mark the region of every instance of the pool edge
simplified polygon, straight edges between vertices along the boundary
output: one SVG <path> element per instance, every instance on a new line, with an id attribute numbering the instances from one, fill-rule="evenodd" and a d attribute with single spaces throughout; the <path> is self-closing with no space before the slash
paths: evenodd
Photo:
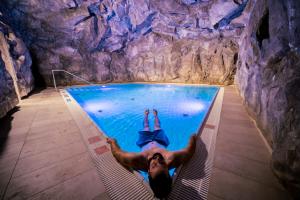
<path id="1" fill-rule="evenodd" d="M 215 142 L 219 124 L 220 116 L 222 106 L 224 91 L 224 87 L 215 85 L 206 85 L 213 87 L 218 87 L 218 91 L 216 93 L 212 103 L 208 112 L 205 118 L 199 128 L 197 134 L 199 138 L 206 137 L 209 135 L 215 137 L 210 139 L 210 143 L 209 147 L 208 152 L 209 157 L 207 159 L 209 162 L 210 168 L 212 168 L 212 162 L 214 151 Z M 82 135 L 87 134 L 87 131 L 79 127 L 90 126 L 92 130 L 91 133 L 88 133 L 89 137 L 95 137 L 97 136 L 101 138 L 101 146 L 106 146 L 106 148 L 110 149 L 106 143 L 105 138 L 107 137 L 100 127 L 97 126 L 94 121 L 81 107 L 78 103 L 67 90 L 68 88 L 60 90 L 61 95 L 69 110 L 73 118 L 80 130 Z M 204 190 L 204 194 L 202 195 L 206 200 L 207 196 L 210 177 L 210 173 L 208 176 L 203 179 L 203 188 L 199 188 L 199 190 Z M 95 145 L 90 146 L 86 137 L 82 137 L 85 141 L 86 145 L 90 152 L 92 158 L 96 166 L 97 164 L 95 160 L 94 150 L 96 149 Z M 135 175 L 135 176 L 144 186 L 147 191 L 152 195 L 152 192 L 147 184 L 139 177 Z M 176 184 L 177 178 L 181 171 L 181 167 L 177 169 L 173 178 L 173 183 Z M 192 84 L 195 86 L 205 86 L 202 84 L 198 85 Z M 167 83 L 156 83 L 159 84 L 169 84 Z M 75 116 L 79 114 L 81 116 Z M 172 192 L 170 196 L 172 198 Z M 109 197 L 112 197 L 111 193 Z M 153 84 L 152 82 L 148 84 Z"/>

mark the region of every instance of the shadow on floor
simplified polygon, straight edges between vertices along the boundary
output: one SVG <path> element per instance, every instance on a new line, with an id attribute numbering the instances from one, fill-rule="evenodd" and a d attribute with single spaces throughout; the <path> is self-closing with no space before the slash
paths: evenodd
<path id="1" fill-rule="evenodd" d="M 191 160 L 182 167 L 176 180 L 173 189 L 177 191 L 174 191 L 172 195 L 171 193 L 170 199 L 174 199 L 172 198 L 175 197 L 175 199 L 179 199 L 188 197 L 192 199 L 196 199 L 200 200 L 203 199 L 200 194 L 199 188 L 200 189 L 201 190 L 199 183 L 201 179 L 202 179 L 206 176 L 205 171 L 205 163 L 207 159 L 208 155 L 205 144 L 204 143 L 201 138 L 197 138 L 197 143 L 196 150 Z"/>
<path id="2" fill-rule="evenodd" d="M 37 87 L 35 88 L 25 96 L 21 98 L 23 99 L 21 100 L 28 99 L 30 96 L 41 93 L 42 91 L 46 89 L 46 87 Z"/>
<path id="3" fill-rule="evenodd" d="M 17 106 L 11 110 L 2 118 L 0 118 L 0 128 L 0 155 L 1 155 L 6 145 L 6 142 L 10 131 L 12 127 L 11 126 L 13 119 L 14 119 L 13 114 L 19 111 L 20 109 L 21 108 Z"/>

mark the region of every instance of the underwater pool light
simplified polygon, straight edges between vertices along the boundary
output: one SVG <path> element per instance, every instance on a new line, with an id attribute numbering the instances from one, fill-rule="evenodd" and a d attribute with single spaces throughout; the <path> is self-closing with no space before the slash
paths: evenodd
<path id="1" fill-rule="evenodd" d="M 203 102 L 197 101 L 181 101 L 183 102 L 179 102 L 178 107 L 179 111 L 185 113 L 191 113 L 189 114 L 197 113 L 204 110 L 205 108 L 205 106 Z"/>
<path id="2" fill-rule="evenodd" d="M 105 101 L 97 101 L 93 102 L 89 102 L 85 103 L 83 107 L 85 111 L 89 112 L 90 113 L 95 113 L 99 112 L 100 109 L 102 111 L 100 112 L 107 110 L 111 110 L 113 108 L 113 104 L 111 102 Z"/>

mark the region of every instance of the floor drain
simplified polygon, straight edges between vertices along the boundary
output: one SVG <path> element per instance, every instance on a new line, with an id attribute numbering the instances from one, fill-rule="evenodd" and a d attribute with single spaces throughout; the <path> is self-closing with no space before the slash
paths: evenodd
<path id="1" fill-rule="evenodd" d="M 184 113 L 183 116 L 185 117 L 190 116 L 188 114 Z"/>
<path id="2" fill-rule="evenodd" d="M 135 99 L 136 98 L 131 98 L 130 100 L 134 101 Z"/>
<path id="3" fill-rule="evenodd" d="M 99 113 L 104 112 L 102 110 L 98 110 Z"/>

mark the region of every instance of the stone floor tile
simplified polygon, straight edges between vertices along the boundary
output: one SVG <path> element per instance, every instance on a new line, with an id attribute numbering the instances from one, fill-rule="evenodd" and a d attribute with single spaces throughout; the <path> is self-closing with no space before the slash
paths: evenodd
<path id="1" fill-rule="evenodd" d="M 223 106 L 222 109 L 221 114 L 229 112 L 231 112 L 235 114 L 239 114 L 244 115 L 246 114 L 248 116 L 247 110 L 246 109 L 243 105 L 239 104 L 238 106 Z M 226 104 L 226 102 L 223 103 Z"/>
<path id="2" fill-rule="evenodd" d="M 26 141 L 23 148 L 21 153 L 20 158 L 24 158 L 24 157 L 33 155 L 48 151 L 52 149 L 61 147 L 71 143 L 77 142 L 82 140 L 80 135 L 78 134 L 80 133 L 73 132 L 75 133 L 70 133 L 64 134 L 56 133 L 49 136 L 50 137 L 45 137 L 34 140 L 30 140 Z"/>
<path id="3" fill-rule="evenodd" d="M 0 198 L 2 197 L 8 184 L 10 179 L 12 176 L 13 171 L 15 167 L 16 161 L 16 160 L 13 162 L 6 163 L 6 165 L 0 165 Z"/>
<path id="4" fill-rule="evenodd" d="M 231 141 L 236 143 L 243 144 L 255 147 L 266 149 L 265 145 L 258 133 L 256 134 L 251 133 L 247 132 L 238 132 L 240 133 L 234 132 L 223 132 L 223 130 L 219 130 L 218 139 L 221 140 Z"/>
<path id="5" fill-rule="evenodd" d="M 9 171 L 13 169 L 14 169 L 15 166 L 17 162 L 18 158 L 19 157 L 13 157 L 9 159 L 0 159 L 0 175 L 4 175 L 5 174 Z M 1 182 L 1 178 L 0 180 Z"/>
<path id="6" fill-rule="evenodd" d="M 83 173 L 77 176 L 57 185 L 51 188 L 45 190 L 29 198 L 30 199 L 38 200 L 51 199 L 74 200 L 82 200 L 105 199 L 99 197 L 105 197 L 105 191 L 103 183 L 101 182 L 96 170 L 94 169 Z"/>
<path id="7" fill-rule="evenodd" d="M 95 200 L 110 200 L 111 199 L 105 191 L 104 193 L 102 193 L 94 198 L 92 199 Z"/>
<path id="8" fill-rule="evenodd" d="M 59 122 L 51 124 L 51 126 L 32 127 L 31 127 L 29 131 L 28 130 L 27 140 L 39 139 L 43 137 L 48 137 L 51 135 L 56 133 L 65 134 L 77 132 L 79 132 L 79 128 L 78 128 L 73 120 L 70 120 L 66 122 Z"/>
<path id="9" fill-rule="evenodd" d="M 22 135 L 27 134 L 28 130 L 29 132 L 30 127 L 29 123 L 27 126 L 19 127 L 11 127 L 9 130 L 8 135 Z M 0 133 L 1 135 L 3 134 L 0 129 Z"/>
<path id="10" fill-rule="evenodd" d="M 19 160 L 16 166 L 13 176 L 14 177 L 20 176 L 34 171 L 43 167 L 49 166 L 70 158 L 79 154 L 86 152 L 87 150 L 85 146 L 82 141 L 78 141 L 64 146 L 60 148 L 55 148 L 49 151 L 48 151 L 38 154 L 32 156 L 28 156 Z"/>
<path id="11" fill-rule="evenodd" d="M 2 199 L 1 197 L 4 196 L 5 191 L 8 184 L 11 176 L 12 171 L 11 169 L 10 173 L 0 174 L 0 197 Z"/>
<path id="12" fill-rule="evenodd" d="M 214 195 L 215 194 L 208 193 L 208 195 L 207 199 L 210 200 L 223 200 L 223 199 Z"/>
<path id="13" fill-rule="evenodd" d="M 15 198 L 19 198 L 24 199 L 36 194 L 56 185 L 85 172 L 94 168 L 94 167 L 91 161 L 88 153 L 84 153 L 64 161 L 47 167 L 42 168 L 33 172 L 29 174 L 25 174 L 24 176 L 20 176 L 12 179 L 8 187 L 5 197 L 6 199 Z"/>
<path id="14" fill-rule="evenodd" d="M 17 143 L 10 144 L 6 143 L 3 143 L 0 150 L 0 160 L 4 159 L 4 160 L 8 158 L 15 157 L 19 155 L 23 146 L 24 142 L 19 142 Z"/>
<path id="15" fill-rule="evenodd" d="M 32 123 L 31 127 L 37 127 L 46 126 L 50 126 L 55 123 L 65 122 L 73 119 L 70 117 L 66 118 L 58 117 L 57 118 L 47 119 L 35 119 Z"/>
<path id="16" fill-rule="evenodd" d="M 272 172 L 271 171 L 270 165 L 265 164 L 251 160 L 245 158 L 222 152 L 216 152 L 215 158 L 214 161 L 214 167 L 215 167 L 219 169 L 227 171 L 235 174 L 269 186 L 279 188 L 277 189 L 282 189 L 282 187 L 276 179 Z"/>
<path id="17" fill-rule="evenodd" d="M 233 123 L 224 123 L 224 120 L 222 120 L 222 122 L 219 126 L 219 130 L 223 131 L 221 132 L 223 133 L 227 133 L 229 134 L 234 133 L 249 134 L 258 135 L 258 131 L 256 127 L 254 126 L 250 127 L 246 127 L 246 128 L 237 124 Z"/>
<path id="18" fill-rule="evenodd" d="M 225 152 L 234 155 L 243 157 L 249 159 L 253 160 L 267 164 L 269 164 L 270 156 L 270 155 L 266 148 L 259 148 L 243 144 L 236 143 L 229 140 L 221 139 L 223 140 L 218 140 L 218 138 L 217 137 L 216 150 L 218 152 Z"/>
<path id="19" fill-rule="evenodd" d="M 22 142 L 24 142 L 27 135 L 27 133 L 21 134 L 13 134 L 9 133 L 7 137 L 3 138 L 0 137 L 0 143 L 7 146 L 11 146 L 10 145 Z"/>
<path id="20" fill-rule="evenodd" d="M 290 197 L 284 191 L 258 183 L 226 171 L 221 170 L 213 167 L 213 177 L 210 183 L 209 193 L 227 200 L 265 200 L 269 199 L 276 200 L 288 200 Z"/>
<path id="21" fill-rule="evenodd" d="M 222 124 L 225 124 L 229 126 L 234 126 L 233 128 L 237 126 L 242 127 L 240 128 L 248 129 L 255 128 L 255 124 L 251 121 L 248 119 L 237 119 L 239 118 L 233 119 L 228 117 L 226 118 L 227 117 L 222 117 L 220 121 L 221 121 Z"/>

